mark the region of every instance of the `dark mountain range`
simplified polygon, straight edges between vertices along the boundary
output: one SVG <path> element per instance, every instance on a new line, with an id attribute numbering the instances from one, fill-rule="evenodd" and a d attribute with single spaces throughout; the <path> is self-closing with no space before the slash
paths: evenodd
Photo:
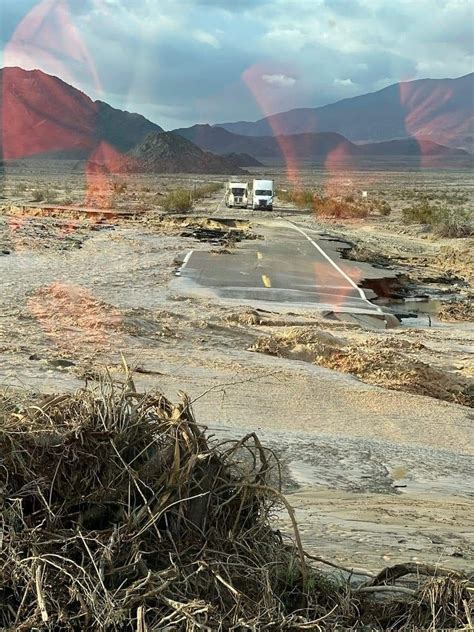
<path id="1" fill-rule="evenodd" d="M 263 118 L 255 122 L 222 123 L 216 126 L 237 134 L 252 136 L 277 136 L 321 132 L 336 132 L 353 141 L 371 141 L 388 140 L 409 137 L 419 137 L 453 147 L 472 148 L 474 131 L 474 73 L 455 79 L 426 79 L 397 83 L 376 92 L 342 100 L 322 107 L 295 109 Z"/>
<path id="2" fill-rule="evenodd" d="M 2 142 L 0 158 L 11 159 L 30 157 L 84 158 L 100 170 L 109 171 L 141 167 L 146 170 L 168 173 L 174 172 L 238 174 L 243 166 L 260 166 L 259 159 L 273 159 L 288 163 L 298 159 L 338 160 L 344 158 L 411 156 L 428 156 L 438 159 L 456 156 L 466 157 L 465 153 L 433 143 L 430 115 L 437 115 L 437 134 L 449 132 L 446 117 L 451 121 L 451 133 L 466 129 L 472 117 L 467 90 L 472 84 L 472 75 L 454 80 L 426 80 L 397 85 L 398 94 L 411 117 L 405 116 L 405 127 L 417 127 L 428 132 L 422 137 L 356 145 L 337 132 L 311 132 L 274 135 L 279 126 L 284 129 L 310 128 L 323 120 L 318 112 L 324 110 L 327 126 L 333 121 L 342 127 L 355 129 L 357 123 L 361 138 L 364 124 L 374 136 L 392 133 L 400 108 L 400 98 L 397 109 L 394 104 L 394 86 L 370 95 L 366 95 L 314 110 L 296 110 L 277 116 L 277 123 L 270 117 L 254 124 L 244 124 L 246 132 L 269 130 L 273 133 L 264 137 L 236 134 L 217 126 L 199 125 L 165 134 L 161 127 L 140 115 L 118 110 L 101 101 L 92 101 L 87 95 L 58 78 L 39 71 L 26 71 L 19 68 L 4 68 L 0 73 L 0 138 Z M 374 117 L 369 125 L 367 107 Z"/>
<path id="3" fill-rule="evenodd" d="M 237 166 L 244 167 L 263 167 L 264 165 L 258 160 L 252 156 L 246 153 L 230 153 L 228 154 L 224 154 L 224 157 L 236 164 Z"/>
<path id="4" fill-rule="evenodd" d="M 358 158 L 374 156 L 408 156 L 469 157 L 465 151 L 440 145 L 428 140 L 405 139 L 359 145 L 354 144 L 340 134 L 327 132 L 286 135 L 277 137 L 269 136 L 251 137 L 232 133 L 224 129 L 207 125 L 197 125 L 187 128 L 174 130 L 174 133 L 183 136 L 203 149 L 224 154 L 245 152 L 260 159 L 270 158 L 286 162 L 296 159 L 324 159 L 328 157 L 339 158 L 347 157 Z"/>
<path id="5" fill-rule="evenodd" d="M 127 170 L 158 173 L 197 173 L 220 174 L 232 174 L 237 175 L 246 173 L 233 159 L 223 156 L 216 155 L 203 150 L 185 138 L 171 132 L 153 132 L 139 145 L 128 153 L 127 157 L 130 161 Z"/>
<path id="6" fill-rule="evenodd" d="M 247 153 L 256 158 L 283 158 L 290 152 L 296 156 L 304 158 L 325 155 L 338 147 L 351 153 L 353 144 L 339 134 L 330 133 L 318 134 L 301 134 L 284 137 L 263 136 L 255 137 L 234 134 L 224 129 L 207 125 L 196 125 L 189 128 L 175 129 L 174 133 L 183 136 L 203 149 L 223 154 L 234 153 Z"/>
<path id="7" fill-rule="evenodd" d="M 454 148 L 439 144 L 430 140 L 422 138 L 408 138 L 396 140 L 385 141 L 374 143 L 367 143 L 360 145 L 356 145 L 358 155 L 375 156 L 405 156 L 464 157 L 470 159 L 470 155 L 466 150 Z"/>
<path id="8" fill-rule="evenodd" d="M 0 137 L 2 141 L 2 153 L 5 159 L 29 157 L 40 155 L 52 155 L 56 157 L 81 158 L 89 156 L 103 143 L 120 152 L 126 152 L 139 143 L 151 132 L 161 132 L 162 128 L 138 114 L 133 114 L 116 109 L 100 101 L 92 101 L 87 95 L 58 78 L 38 70 L 28 71 L 18 68 L 2 68 L 0 72 Z"/>

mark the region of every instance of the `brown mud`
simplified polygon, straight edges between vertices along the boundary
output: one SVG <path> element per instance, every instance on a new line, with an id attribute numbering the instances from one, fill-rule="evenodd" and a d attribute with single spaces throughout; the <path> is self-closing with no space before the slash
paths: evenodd
<path id="1" fill-rule="evenodd" d="M 326 368 L 352 374 L 365 382 L 390 389 L 408 392 L 474 407 L 474 380 L 459 376 L 421 361 L 413 357 L 414 352 L 427 348 L 420 342 L 410 342 L 396 337 L 381 339 L 376 336 L 367 335 L 363 343 L 351 344 L 338 338 L 327 332 L 308 327 L 287 329 L 258 339 L 251 350 L 277 356 L 312 362 Z"/>

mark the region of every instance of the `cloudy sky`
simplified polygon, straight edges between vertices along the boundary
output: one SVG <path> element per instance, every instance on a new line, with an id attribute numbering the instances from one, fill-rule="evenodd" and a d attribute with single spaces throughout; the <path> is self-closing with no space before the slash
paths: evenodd
<path id="1" fill-rule="evenodd" d="M 2 65 L 41 69 L 61 77 L 95 98 L 105 100 L 114 106 L 142 113 L 167 129 L 205 122 L 255 120 L 271 113 L 298 107 L 313 107 L 382 88 L 394 82 L 425 77 L 456 77 L 473 71 L 474 4 L 471 0 L 0 0 L 0 35 L 2 42 Z"/>

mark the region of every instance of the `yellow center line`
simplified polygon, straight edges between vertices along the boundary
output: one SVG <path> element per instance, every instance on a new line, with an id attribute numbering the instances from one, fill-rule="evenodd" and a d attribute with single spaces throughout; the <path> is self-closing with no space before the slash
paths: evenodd
<path id="1" fill-rule="evenodd" d="M 262 281 L 265 287 L 270 288 L 272 287 L 270 278 L 266 275 L 262 275 Z"/>
<path id="2" fill-rule="evenodd" d="M 260 261 L 261 260 L 263 259 L 263 256 L 261 252 L 257 252 L 257 257 Z"/>

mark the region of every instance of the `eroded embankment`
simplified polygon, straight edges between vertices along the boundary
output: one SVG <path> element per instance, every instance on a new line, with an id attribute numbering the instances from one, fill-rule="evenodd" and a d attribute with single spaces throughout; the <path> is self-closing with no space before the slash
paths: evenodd
<path id="1" fill-rule="evenodd" d="M 311 362 L 323 367 L 351 374 L 367 383 L 389 389 L 413 393 L 467 406 L 474 407 L 474 380 L 448 371 L 443 368 L 434 366 L 413 357 L 408 353 L 425 348 L 422 342 L 412 343 L 402 339 L 392 338 L 381 338 L 368 334 L 364 342 L 355 344 L 313 327 L 289 327 L 258 339 L 250 350 L 276 356 Z"/>
<path id="2" fill-rule="evenodd" d="M 346 242 L 348 246 L 340 249 L 342 258 L 369 264 L 375 268 L 390 271 L 390 275 L 384 276 L 382 272 L 379 278 L 363 278 L 360 282 L 360 286 L 373 291 L 378 297 L 377 303 L 391 305 L 396 312 L 405 302 L 410 303 L 411 299 L 429 301 L 433 299 L 440 303 L 434 311 L 439 319 L 449 322 L 474 320 L 473 296 L 474 268 L 473 263 L 474 239 L 461 240 L 461 242 L 442 246 L 437 250 L 437 254 L 421 251 L 416 255 L 407 256 L 399 252 L 379 252 L 363 243 Z M 432 313 L 432 308 L 425 310 Z"/>

